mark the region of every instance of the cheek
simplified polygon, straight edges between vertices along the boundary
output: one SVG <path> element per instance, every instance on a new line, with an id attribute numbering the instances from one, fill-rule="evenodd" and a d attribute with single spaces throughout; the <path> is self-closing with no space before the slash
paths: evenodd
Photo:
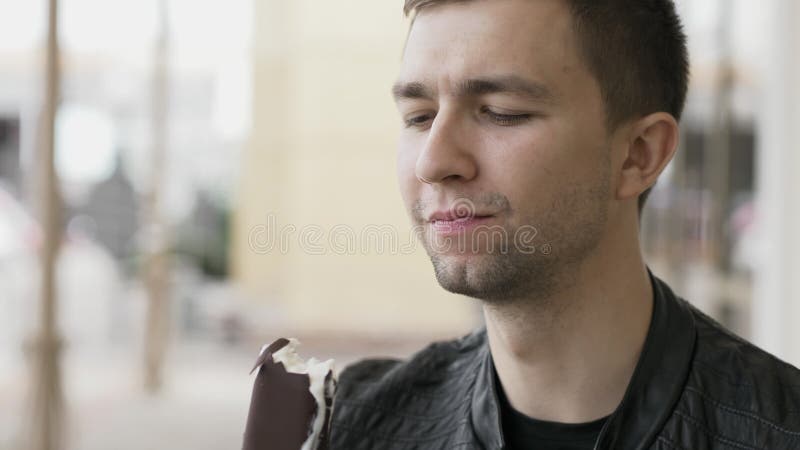
<path id="1" fill-rule="evenodd" d="M 493 146 L 493 157 L 485 159 L 484 171 L 492 171 L 489 177 L 493 179 L 504 194 L 508 195 L 512 205 L 524 216 L 531 213 L 540 213 L 550 205 L 554 197 L 567 186 L 578 182 L 574 168 L 576 153 L 572 147 L 574 143 L 566 136 L 557 124 L 549 123 L 544 126 L 531 130 L 525 130 L 513 136 L 507 136 L 503 144 Z"/>
<path id="2" fill-rule="evenodd" d="M 415 171 L 416 163 L 416 155 L 410 147 L 402 141 L 398 144 L 396 163 L 397 180 L 401 194 L 405 203 L 409 205 L 417 199 L 416 195 L 420 184 L 417 179 Z"/>
<path id="3" fill-rule="evenodd" d="M 556 132 L 548 127 L 542 127 L 530 130 L 521 130 L 513 135 L 509 135 L 500 142 L 494 142 L 489 147 L 493 157 L 484 159 L 486 164 L 493 167 L 494 177 L 521 190 L 527 190 L 531 188 L 545 188 L 553 182 L 559 180 L 559 173 L 563 171 L 565 152 L 563 148 L 563 140 L 559 139 Z"/>

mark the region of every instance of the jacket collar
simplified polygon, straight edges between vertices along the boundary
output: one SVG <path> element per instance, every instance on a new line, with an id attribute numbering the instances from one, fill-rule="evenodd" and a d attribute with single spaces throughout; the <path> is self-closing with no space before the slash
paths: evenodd
<path id="1" fill-rule="evenodd" d="M 653 314 L 643 349 L 631 380 L 622 401 L 603 429 L 594 450 L 641 450 L 649 447 L 669 417 L 683 390 L 689 372 L 696 339 L 696 331 L 693 316 L 686 302 L 676 297 L 666 283 L 654 276 L 648 269 L 653 291 Z M 478 372 L 472 394 L 471 419 L 476 436 L 485 449 L 503 449 L 504 445 L 492 358 L 484 330 L 482 343 L 476 356 L 479 360 L 477 367 Z"/>
<path id="2" fill-rule="evenodd" d="M 501 449 L 505 447 L 500 420 L 499 402 L 496 388 L 493 364 L 485 330 L 482 333 L 483 343 L 478 352 L 479 363 L 477 368 L 478 372 L 472 394 L 471 419 L 476 436 L 483 448 L 488 449 Z"/>

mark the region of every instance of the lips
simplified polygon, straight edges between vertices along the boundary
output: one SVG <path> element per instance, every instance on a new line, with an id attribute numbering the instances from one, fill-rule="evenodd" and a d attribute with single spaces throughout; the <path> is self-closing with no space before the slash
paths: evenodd
<path id="1" fill-rule="evenodd" d="M 439 235 L 445 236 L 458 234 L 474 228 L 480 225 L 484 225 L 490 222 L 495 216 L 467 216 L 448 220 L 432 220 L 431 223 L 432 230 Z"/>
<path id="2" fill-rule="evenodd" d="M 480 218 L 491 217 L 493 214 L 478 214 L 467 211 L 465 212 L 454 210 L 448 210 L 446 211 L 438 211 L 432 214 L 428 217 L 428 221 L 433 223 L 440 222 L 452 222 L 463 221 L 472 218 Z"/>

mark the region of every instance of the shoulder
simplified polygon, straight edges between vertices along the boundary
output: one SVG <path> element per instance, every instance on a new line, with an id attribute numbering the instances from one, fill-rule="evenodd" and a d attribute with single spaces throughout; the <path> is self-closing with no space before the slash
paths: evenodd
<path id="1" fill-rule="evenodd" d="M 783 449 L 800 448 L 800 370 L 734 334 L 698 310 L 693 308 L 697 332 L 696 347 L 689 378 L 676 414 L 683 425 L 702 433 L 721 444 L 755 448 Z"/>
<path id="2" fill-rule="evenodd" d="M 731 332 L 715 321 L 699 311 L 695 311 L 697 331 L 697 346 L 693 362 L 692 373 L 696 375 L 697 388 L 703 388 L 708 391 L 717 390 L 722 394 L 736 392 L 742 400 L 747 399 L 748 403 L 767 415 L 773 415 L 775 419 L 785 419 L 800 426 L 800 370 Z M 777 407 L 791 401 L 795 407 L 782 411 Z"/>
<path id="3" fill-rule="evenodd" d="M 389 359 L 368 359 L 357 362 L 345 368 L 339 376 L 334 406 L 332 424 L 334 448 L 352 448 L 357 443 L 364 448 L 379 448 L 397 440 L 421 442 L 447 435 L 463 425 L 458 423 L 459 411 L 466 413 L 481 348 L 486 343 L 485 330 L 480 329 L 460 338 L 432 343 L 405 360 Z"/>
<path id="4" fill-rule="evenodd" d="M 405 360 L 372 358 L 359 361 L 346 367 L 338 377 L 337 398 L 346 401 L 355 399 L 397 395 L 401 393 L 420 390 L 424 391 L 452 382 L 466 365 L 472 363 L 476 352 L 485 341 L 485 329 L 480 329 L 457 339 L 433 342 Z"/>

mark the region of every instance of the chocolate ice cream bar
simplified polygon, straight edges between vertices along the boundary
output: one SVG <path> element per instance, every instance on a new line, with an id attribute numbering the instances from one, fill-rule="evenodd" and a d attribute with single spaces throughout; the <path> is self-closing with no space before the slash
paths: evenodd
<path id="1" fill-rule="evenodd" d="M 333 374 L 333 360 L 320 362 L 313 358 L 303 361 L 296 353 L 297 340 L 281 338 L 262 349 L 253 371 L 258 370 L 253 390 L 244 438 L 243 450 L 326 450 L 328 446 L 330 420 L 336 384 Z"/>

